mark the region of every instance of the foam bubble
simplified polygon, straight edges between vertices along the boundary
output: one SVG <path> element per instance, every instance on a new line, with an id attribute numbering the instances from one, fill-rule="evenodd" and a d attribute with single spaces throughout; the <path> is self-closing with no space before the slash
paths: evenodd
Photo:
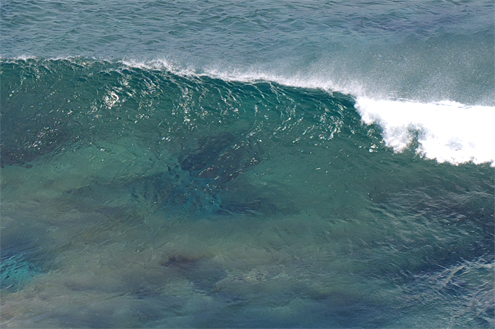
<path id="1" fill-rule="evenodd" d="M 397 152 L 401 152 L 408 147 L 417 134 L 419 144 L 417 152 L 427 158 L 436 160 L 440 162 L 449 162 L 455 164 L 470 162 L 478 164 L 491 162 L 491 166 L 495 166 L 495 131 L 493 127 L 495 120 L 495 108 L 486 106 L 468 106 L 455 102 L 447 101 L 432 103 L 421 103 L 409 101 L 375 100 L 370 98 L 358 97 L 356 105 L 364 123 L 368 124 L 377 123 L 382 127 L 384 141 Z"/>

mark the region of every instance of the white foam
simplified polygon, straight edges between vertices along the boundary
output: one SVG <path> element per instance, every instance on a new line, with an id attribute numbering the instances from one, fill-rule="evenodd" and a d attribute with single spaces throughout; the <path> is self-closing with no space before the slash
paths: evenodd
<path id="1" fill-rule="evenodd" d="M 383 136 L 385 143 L 397 152 L 401 152 L 409 146 L 417 132 L 419 145 L 417 152 L 427 158 L 435 159 L 439 162 L 449 162 L 455 164 L 471 162 L 476 164 L 491 163 L 491 166 L 495 166 L 495 107 L 481 106 L 467 106 L 459 103 L 447 101 L 434 103 L 420 103 L 408 101 L 376 100 L 362 97 L 357 99 L 356 106 L 365 124 L 377 123 L 383 128 Z"/>

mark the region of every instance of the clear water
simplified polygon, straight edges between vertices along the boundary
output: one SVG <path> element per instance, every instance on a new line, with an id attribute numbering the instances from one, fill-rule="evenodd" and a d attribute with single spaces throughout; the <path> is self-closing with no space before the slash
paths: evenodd
<path id="1" fill-rule="evenodd" d="M 1 230 L 1 323 L 4 328 L 271 327 L 368 328 L 491 328 L 495 324 L 494 275 L 494 131 L 494 36 L 493 3 L 486 1 L 341 2 L 281 1 L 243 3 L 211 1 L 162 2 L 120 1 L 23 2 L 5 1 L 1 3 Z"/>

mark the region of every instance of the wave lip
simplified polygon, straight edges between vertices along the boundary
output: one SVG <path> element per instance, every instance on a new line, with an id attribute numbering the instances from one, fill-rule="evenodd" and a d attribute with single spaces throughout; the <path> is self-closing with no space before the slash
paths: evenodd
<path id="1" fill-rule="evenodd" d="M 383 137 L 386 145 L 393 148 L 395 152 L 403 152 L 417 137 L 418 147 L 416 152 L 429 159 L 436 159 L 439 163 L 447 162 L 458 164 L 472 162 L 476 164 L 489 163 L 495 168 L 495 149 L 493 145 L 495 138 L 495 131 L 492 126 L 495 121 L 495 108 L 486 106 L 468 106 L 460 103 L 449 101 L 430 103 L 422 103 L 405 100 L 375 100 L 370 98 L 358 97 L 356 103 L 356 107 L 362 118 L 363 123 L 370 124 L 377 123 L 383 130 Z"/>
<path id="2" fill-rule="evenodd" d="M 118 62 L 128 67 L 149 70 L 167 71 L 180 76 L 187 77 L 207 77 L 215 79 L 219 79 L 228 82 L 241 82 L 245 83 L 268 82 L 276 83 L 285 86 L 299 88 L 320 89 L 329 92 L 336 92 L 344 94 L 357 94 L 361 93 L 361 87 L 358 83 L 351 86 L 346 85 L 325 77 L 306 76 L 302 74 L 285 74 L 260 67 L 236 68 L 208 66 L 200 68 L 190 65 L 184 65 L 179 62 L 162 58 L 142 61 L 133 59 L 123 59 Z"/>

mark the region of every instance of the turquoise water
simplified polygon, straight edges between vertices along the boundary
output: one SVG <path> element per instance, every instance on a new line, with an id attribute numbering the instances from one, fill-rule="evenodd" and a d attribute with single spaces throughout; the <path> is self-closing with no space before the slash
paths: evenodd
<path id="1" fill-rule="evenodd" d="M 111 2 L 78 1 L 63 4 L 51 1 L 32 3 L 10 1 L 2 3 L 1 95 L 1 321 L 4 328 L 277 327 L 360 328 L 491 328 L 494 324 L 494 172 L 493 133 L 494 103 L 493 5 L 489 2 L 415 1 L 406 7 L 398 2 L 249 2 Z"/>

